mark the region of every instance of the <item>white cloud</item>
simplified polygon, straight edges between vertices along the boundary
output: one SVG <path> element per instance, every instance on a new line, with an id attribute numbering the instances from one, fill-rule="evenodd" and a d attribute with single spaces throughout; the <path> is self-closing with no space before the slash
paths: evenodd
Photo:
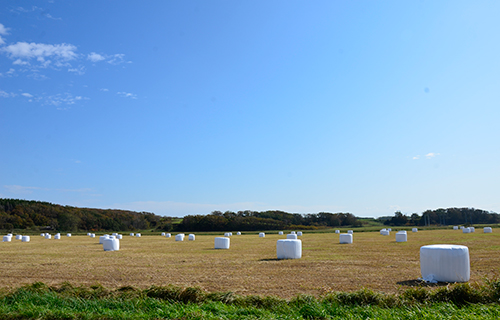
<path id="1" fill-rule="evenodd" d="M 86 68 L 82 66 L 77 67 L 79 68 L 70 68 L 69 67 L 68 72 L 72 72 L 78 75 L 82 75 L 85 74 Z"/>
<path id="2" fill-rule="evenodd" d="M 9 93 L 5 91 L 1 90 L 0 91 L 0 97 L 6 98 L 10 97 L 14 97 L 15 95 L 13 93 Z"/>
<path id="3" fill-rule="evenodd" d="M 416 155 L 418 156 L 415 156 L 411 159 L 415 160 L 418 160 L 420 157 L 420 155 Z"/>
<path id="4" fill-rule="evenodd" d="M 5 41 L 1 36 L 4 36 L 9 34 L 8 31 L 10 29 L 6 28 L 3 24 L 0 24 L 0 46 L 1 45 L 5 44 Z"/>
<path id="5" fill-rule="evenodd" d="M 107 92 L 110 90 L 106 88 L 102 88 L 101 90 L 100 88 L 100 91 Z"/>
<path id="6" fill-rule="evenodd" d="M 105 57 L 101 55 L 94 52 L 90 52 L 92 53 L 88 54 L 87 59 L 93 62 L 98 62 L 106 59 Z"/>
<path id="7" fill-rule="evenodd" d="M 34 6 L 33 6 L 29 9 L 27 9 L 23 7 L 18 7 L 16 8 L 11 10 L 11 12 L 20 13 L 29 13 L 37 11 L 39 12 L 38 18 L 40 16 L 55 20 L 62 20 L 62 18 L 55 18 L 44 9 L 40 7 Z M 50 0 L 49 3 L 52 3 Z"/>
<path id="8" fill-rule="evenodd" d="M 137 99 L 137 95 L 132 93 L 122 92 L 117 92 L 117 94 L 123 97 L 131 98 L 133 99 Z"/>
<path id="9" fill-rule="evenodd" d="M 432 152 L 427 154 L 424 156 L 428 159 L 430 159 L 439 155 L 439 153 L 432 153 Z"/>
<path id="10" fill-rule="evenodd" d="M 64 44 L 66 43 L 52 45 L 52 44 L 18 42 L 1 49 L 5 52 L 12 58 L 26 59 L 37 58 L 52 57 L 63 60 L 73 60 L 77 58 L 76 50 L 77 50 L 76 46 L 69 44 Z"/>
<path id="11" fill-rule="evenodd" d="M 28 65 L 31 64 L 27 61 L 24 61 L 20 59 L 18 59 L 14 61 L 13 64 L 16 65 Z"/>
<path id="12" fill-rule="evenodd" d="M 107 62 L 114 65 L 117 65 L 122 63 L 125 62 L 124 57 L 126 55 L 122 54 L 115 54 L 108 57 L 110 58 Z"/>
<path id="13" fill-rule="evenodd" d="M 28 93 L 21 93 L 21 95 L 25 97 L 31 98 L 34 96 Z"/>

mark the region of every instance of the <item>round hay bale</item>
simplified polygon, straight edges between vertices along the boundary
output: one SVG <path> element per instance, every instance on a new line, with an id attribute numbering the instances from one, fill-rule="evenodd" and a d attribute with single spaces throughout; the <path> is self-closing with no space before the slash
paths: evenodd
<path id="1" fill-rule="evenodd" d="M 184 234 L 177 234 L 175 237 L 175 241 L 183 241 L 185 236 Z"/>
<path id="2" fill-rule="evenodd" d="M 230 234 L 228 233 L 224 233 L 224 237 L 230 237 Z"/>
<path id="3" fill-rule="evenodd" d="M 135 237 L 136 236 L 137 237 L 141 237 L 141 233 L 136 233 Z"/>
<path id="4" fill-rule="evenodd" d="M 22 235 L 16 235 L 15 238 L 15 240 L 22 240 Z"/>
<path id="5" fill-rule="evenodd" d="M 396 242 L 407 242 L 407 232 L 405 231 L 400 231 L 396 233 Z"/>
<path id="6" fill-rule="evenodd" d="M 469 227 L 471 233 L 475 232 L 475 227 Z"/>
<path id="7" fill-rule="evenodd" d="M 168 232 L 165 236 L 168 238 L 172 237 L 171 236 L 170 232 L 169 234 Z"/>
<path id="8" fill-rule="evenodd" d="M 45 234 L 45 239 L 51 239 L 51 235 L 48 233 Z"/>
<path id="9" fill-rule="evenodd" d="M 458 226 L 453 226 L 453 230 L 458 230 Z"/>
<path id="10" fill-rule="evenodd" d="M 412 232 L 418 232 L 418 228 L 412 228 Z"/>
<path id="11" fill-rule="evenodd" d="M 465 227 L 464 226 L 460 226 L 460 229 L 464 229 Z"/>
<path id="12" fill-rule="evenodd" d="M 55 240 L 60 240 L 61 238 L 60 234 L 56 234 L 54 237 Z"/>
<path id="13" fill-rule="evenodd" d="M 67 233 L 67 237 L 71 237 L 73 235 L 71 233 Z"/>
<path id="14" fill-rule="evenodd" d="M 265 237 L 265 233 L 261 232 L 260 234 L 259 232 L 259 237 Z"/>
<path id="15" fill-rule="evenodd" d="M 380 234 L 384 236 L 389 236 L 390 234 L 389 230 L 385 229 L 381 229 L 383 230 L 380 230 Z"/>
<path id="16" fill-rule="evenodd" d="M 115 237 L 117 237 L 117 239 L 121 240 L 123 237 L 123 235 L 119 234 Z"/>
<path id="17" fill-rule="evenodd" d="M 340 230 L 335 230 L 336 235 L 337 234 L 340 234 Z"/>
<path id="18" fill-rule="evenodd" d="M 45 233 L 41 233 L 40 235 L 41 237 L 45 237 Z"/>
<path id="19" fill-rule="evenodd" d="M 295 234 L 287 234 L 287 239 L 297 239 L 297 235 Z"/>
<path id="20" fill-rule="evenodd" d="M 484 227 L 483 232 L 486 233 L 492 233 L 492 228 L 490 227 Z"/>
<path id="21" fill-rule="evenodd" d="M 279 231 L 278 233 L 279 235 L 283 235 L 283 231 Z"/>
<path id="22" fill-rule="evenodd" d="M 108 238 L 103 241 L 103 247 L 104 251 L 118 251 L 119 249 L 119 240 L 115 238 Z"/>
<path id="23" fill-rule="evenodd" d="M 224 237 L 215 237 L 214 242 L 214 249 L 229 249 L 230 247 L 230 238 Z"/>
<path id="24" fill-rule="evenodd" d="M 12 238 L 11 236 L 7 235 L 5 236 L 3 236 L 3 242 L 11 242 Z"/>
<path id="25" fill-rule="evenodd" d="M 160 234 L 162 235 L 160 236 L 165 236 L 167 234 L 164 232 Z"/>
<path id="26" fill-rule="evenodd" d="M 339 240 L 340 244 L 352 244 L 353 242 L 353 235 L 352 233 L 348 233 L 346 234 L 340 234 L 339 236 Z"/>
<path id="27" fill-rule="evenodd" d="M 95 238 L 95 234 L 92 233 L 90 236 L 91 238 Z"/>
<path id="28" fill-rule="evenodd" d="M 291 231 L 290 234 L 296 234 L 296 232 L 295 231 Z"/>
<path id="29" fill-rule="evenodd" d="M 470 260 L 468 247 L 460 245 L 455 245 L 440 244 L 436 245 L 428 245 L 420 247 L 420 262 L 422 279 L 429 282 L 467 282 L 470 278 Z"/>
<path id="30" fill-rule="evenodd" d="M 105 234 L 105 235 L 99 237 L 99 244 L 103 244 L 104 240 L 109 239 L 109 235 Z"/>
<path id="31" fill-rule="evenodd" d="M 276 251 L 277 253 L 277 259 L 300 259 L 302 255 L 302 245 L 301 240 L 293 239 L 281 239 L 277 241 Z M 293 233 L 289 235 L 294 235 Z"/>
<path id="32" fill-rule="evenodd" d="M 241 235 L 241 232 L 237 232 L 236 236 L 237 235 Z"/>
<path id="33" fill-rule="evenodd" d="M 297 236 L 302 236 L 303 234 L 300 230 L 298 233 L 297 231 Z"/>
<path id="34" fill-rule="evenodd" d="M 347 233 L 349 234 L 353 234 L 353 230 L 348 230 Z M 391 231 L 390 228 L 389 231 Z"/>
<path id="35" fill-rule="evenodd" d="M 463 233 L 470 233 L 471 232 L 470 228 L 466 227 L 468 228 L 464 228 L 462 229 Z"/>
<path id="36" fill-rule="evenodd" d="M 25 236 L 27 235 L 23 236 L 22 237 L 22 242 L 30 242 L 30 236 Z"/>
<path id="37" fill-rule="evenodd" d="M 135 234 L 134 233 L 130 233 L 130 236 L 135 236 Z"/>
<path id="38" fill-rule="evenodd" d="M 193 234 L 189 234 L 188 237 L 188 241 L 194 241 L 195 239 L 195 235 Z"/>
<path id="39" fill-rule="evenodd" d="M 87 233 L 87 236 L 91 236 L 91 233 Z"/>

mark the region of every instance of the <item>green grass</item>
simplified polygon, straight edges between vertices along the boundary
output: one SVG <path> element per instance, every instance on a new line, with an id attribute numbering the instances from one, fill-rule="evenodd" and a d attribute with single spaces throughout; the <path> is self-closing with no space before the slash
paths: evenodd
<path id="1" fill-rule="evenodd" d="M 75 287 L 66 283 L 59 287 L 50 287 L 40 282 L 12 290 L 5 290 L 0 293 L 0 319 L 7 319 L 496 319 L 500 318 L 500 281 L 486 281 L 483 286 L 464 284 L 449 285 L 432 290 L 424 287 L 409 289 L 397 295 L 389 295 L 363 290 L 351 293 L 333 292 L 318 298 L 307 295 L 301 295 L 289 300 L 268 296 L 237 296 L 230 292 L 208 293 L 198 288 L 182 288 L 173 286 L 153 287 L 143 290 L 130 287 L 125 287 L 115 290 L 109 290 L 99 285 L 88 287 Z"/>

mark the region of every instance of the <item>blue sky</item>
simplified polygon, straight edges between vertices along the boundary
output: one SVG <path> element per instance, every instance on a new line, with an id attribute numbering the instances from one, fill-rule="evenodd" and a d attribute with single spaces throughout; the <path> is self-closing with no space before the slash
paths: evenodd
<path id="1" fill-rule="evenodd" d="M 0 3 L 0 197 L 46 201 L 71 206 L 129 209 L 173 216 L 209 213 L 214 210 L 282 210 L 301 213 L 349 212 L 362 217 L 392 215 L 397 209 L 408 214 L 441 207 L 471 207 L 500 212 L 499 184 L 500 52 L 500 1 L 144 1 L 6 1 Z"/>

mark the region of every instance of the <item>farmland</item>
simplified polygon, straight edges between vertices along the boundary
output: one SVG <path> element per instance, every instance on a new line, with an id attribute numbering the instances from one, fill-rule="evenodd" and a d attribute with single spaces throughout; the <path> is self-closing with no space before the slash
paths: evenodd
<path id="1" fill-rule="evenodd" d="M 301 294 L 309 294 L 317 296 L 330 291 L 353 291 L 365 288 L 380 292 L 395 293 L 402 288 L 413 285 L 420 274 L 419 249 L 422 245 L 445 243 L 469 246 L 471 263 L 471 283 L 480 282 L 486 278 L 496 278 L 500 269 L 500 235 L 497 228 L 490 234 L 484 234 L 478 227 L 476 233 L 464 234 L 459 230 L 422 230 L 417 233 L 408 232 L 408 243 L 396 243 L 392 232 L 390 236 L 382 236 L 377 232 L 354 233 L 354 244 L 340 245 L 336 233 L 305 233 L 301 238 L 303 242 L 303 257 L 297 260 L 276 260 L 276 240 L 284 238 L 275 232 L 266 234 L 266 238 L 259 238 L 256 232 L 231 237 L 231 248 L 227 250 L 213 250 L 214 235 L 197 235 L 196 240 L 180 242 L 154 234 L 138 238 L 125 235 L 120 242 L 120 251 L 104 252 L 97 239 L 81 235 L 70 238 L 63 236 L 61 240 L 47 240 L 35 234 L 29 243 L 14 240 L 10 243 L 0 243 L 0 287 L 17 287 L 39 281 L 52 285 L 68 282 L 78 285 L 90 285 L 98 283 L 109 288 L 128 286 L 146 288 L 155 285 L 162 286 L 170 284 L 202 288 L 210 292 L 221 291 L 231 291 L 241 295 L 274 295 L 284 298 L 291 298 Z"/>

